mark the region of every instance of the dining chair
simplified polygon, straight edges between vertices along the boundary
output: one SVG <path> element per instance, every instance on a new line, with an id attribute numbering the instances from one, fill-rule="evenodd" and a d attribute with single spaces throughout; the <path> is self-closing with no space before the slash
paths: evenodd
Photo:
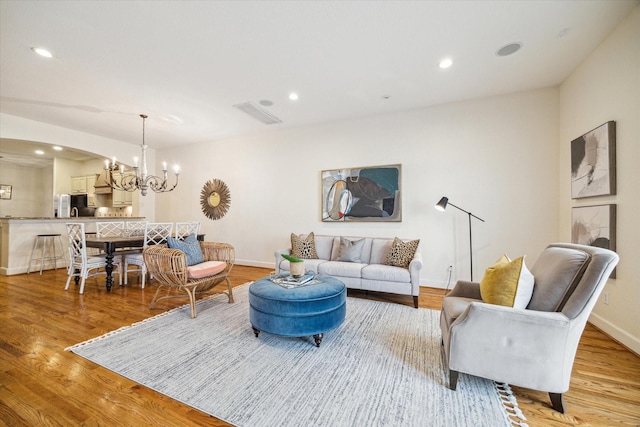
<path id="1" fill-rule="evenodd" d="M 200 222 L 175 222 L 175 232 L 174 237 L 183 240 L 191 234 L 195 234 L 197 238 L 200 226 Z"/>
<path id="2" fill-rule="evenodd" d="M 156 223 L 148 222 L 145 224 L 143 250 L 150 245 L 160 244 L 166 242 L 167 238 L 171 237 L 173 228 L 173 223 Z M 147 270 L 142 253 L 142 251 L 131 254 L 124 255 L 124 284 L 128 284 L 128 272 L 138 272 L 142 274 L 141 284 L 141 288 L 144 289 Z M 130 270 L 130 266 L 135 268 Z"/>
<path id="3" fill-rule="evenodd" d="M 119 237 L 123 236 L 125 225 L 125 221 L 118 221 L 114 222 L 96 222 L 96 237 Z M 123 259 L 122 255 L 114 255 L 112 263 L 115 265 L 118 264 L 120 271 L 122 271 Z"/>
<path id="4" fill-rule="evenodd" d="M 123 231 L 125 227 L 125 221 L 118 221 L 116 222 L 96 222 L 96 233 L 97 237 L 119 237 L 123 235 Z"/>
<path id="5" fill-rule="evenodd" d="M 90 256 L 87 254 L 85 230 L 85 223 L 67 223 L 66 225 L 69 242 L 69 247 L 70 261 L 68 271 L 68 278 L 64 290 L 68 290 L 72 277 L 79 277 L 81 281 L 79 294 L 83 294 L 86 279 L 90 277 L 94 277 L 98 275 L 106 275 L 105 269 L 107 262 L 104 254 Z M 119 283 L 122 284 L 122 274 L 121 265 L 113 263 L 117 270 L 119 277 Z"/>
<path id="6" fill-rule="evenodd" d="M 147 221 L 125 221 L 124 234 L 127 237 L 131 237 L 140 236 L 144 235 L 144 231 Z"/>

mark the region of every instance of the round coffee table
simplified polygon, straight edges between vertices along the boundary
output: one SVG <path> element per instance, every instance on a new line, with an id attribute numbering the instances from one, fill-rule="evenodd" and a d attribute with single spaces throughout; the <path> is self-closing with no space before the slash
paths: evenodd
<path id="1" fill-rule="evenodd" d="M 346 317 L 346 286 L 339 280 L 333 277 L 319 275 L 315 277 L 321 282 L 288 289 L 283 287 L 266 278 L 260 279 L 249 286 L 249 312 L 250 322 L 256 337 L 262 331 L 281 336 L 296 337 L 313 336 L 316 346 L 320 346 L 324 333 L 341 325 Z"/>

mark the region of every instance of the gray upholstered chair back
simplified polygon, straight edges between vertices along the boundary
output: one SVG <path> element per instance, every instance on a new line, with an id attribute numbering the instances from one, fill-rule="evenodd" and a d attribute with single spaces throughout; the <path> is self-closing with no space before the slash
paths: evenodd
<path id="1" fill-rule="evenodd" d="M 590 312 L 618 260 L 618 256 L 615 252 L 605 249 L 589 246 L 566 243 L 555 243 L 548 246 L 540 256 L 531 270 L 535 278 L 534 292 L 528 308 L 532 310 L 561 312 L 571 319 L 575 318 L 586 309 Z"/>

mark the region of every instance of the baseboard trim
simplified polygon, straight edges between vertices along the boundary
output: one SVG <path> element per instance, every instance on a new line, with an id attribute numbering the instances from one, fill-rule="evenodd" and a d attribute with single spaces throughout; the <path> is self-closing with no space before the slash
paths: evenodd
<path id="1" fill-rule="evenodd" d="M 236 265 L 240 265 L 254 267 L 267 268 L 275 270 L 275 263 L 273 262 L 263 262 L 247 260 L 240 259 L 236 259 L 234 264 Z"/>
<path id="2" fill-rule="evenodd" d="M 622 345 L 640 357 L 640 339 L 633 336 L 624 330 L 595 313 L 591 313 L 588 321 L 603 332 Z"/>

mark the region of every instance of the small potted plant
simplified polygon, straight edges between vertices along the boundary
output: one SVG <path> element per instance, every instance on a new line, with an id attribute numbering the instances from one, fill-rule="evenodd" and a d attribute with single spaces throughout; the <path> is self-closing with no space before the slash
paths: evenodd
<path id="1" fill-rule="evenodd" d="M 304 260 L 287 254 L 281 254 L 283 258 L 284 258 L 290 262 L 290 274 L 295 278 L 303 276 L 305 272 Z"/>

